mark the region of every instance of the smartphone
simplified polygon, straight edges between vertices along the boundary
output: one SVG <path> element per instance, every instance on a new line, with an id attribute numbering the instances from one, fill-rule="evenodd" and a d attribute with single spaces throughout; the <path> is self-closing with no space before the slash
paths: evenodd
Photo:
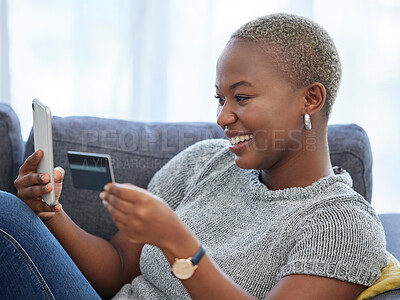
<path id="1" fill-rule="evenodd" d="M 110 156 L 105 154 L 90 153 L 84 152 L 69 151 L 67 153 L 72 177 L 73 185 L 76 189 L 83 189 L 99 191 L 103 191 L 105 185 L 111 182 L 115 182 L 113 169 Z"/>
<path id="2" fill-rule="evenodd" d="M 33 117 L 34 141 L 34 145 L 35 151 L 41 149 L 44 154 L 38 165 L 37 172 L 42 173 L 49 174 L 51 183 L 54 189 L 49 193 L 43 195 L 42 198 L 48 205 L 53 206 L 55 205 L 54 177 L 53 147 L 52 138 L 52 128 L 51 119 L 52 121 L 51 111 L 48 106 L 44 104 L 37 99 L 33 99 L 32 103 Z"/>

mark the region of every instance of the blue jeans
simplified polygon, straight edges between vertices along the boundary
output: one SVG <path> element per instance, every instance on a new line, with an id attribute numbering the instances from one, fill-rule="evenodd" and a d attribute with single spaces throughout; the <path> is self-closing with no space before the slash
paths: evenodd
<path id="1" fill-rule="evenodd" d="M 20 199 L 10 194 L 0 191 L 0 299 L 101 299 L 56 239 L 34 212 Z"/>

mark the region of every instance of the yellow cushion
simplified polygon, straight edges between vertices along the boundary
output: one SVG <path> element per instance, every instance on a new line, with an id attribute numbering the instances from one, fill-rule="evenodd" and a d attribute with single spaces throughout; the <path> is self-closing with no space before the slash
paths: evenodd
<path id="1" fill-rule="evenodd" d="M 381 272 L 381 276 L 376 280 L 372 286 L 364 290 L 359 296 L 356 300 L 363 300 L 368 299 L 375 296 L 387 291 L 400 287 L 400 265 L 396 258 L 388 252 L 389 263 L 387 267 L 383 268 Z"/>

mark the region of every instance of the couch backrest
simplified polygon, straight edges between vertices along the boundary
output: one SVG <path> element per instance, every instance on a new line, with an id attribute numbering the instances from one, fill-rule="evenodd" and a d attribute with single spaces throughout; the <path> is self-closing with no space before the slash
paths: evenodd
<path id="1" fill-rule="evenodd" d="M 0 189 L 15 194 L 15 189 L 13 183 L 18 174 L 18 170 L 23 161 L 24 150 L 19 120 L 13 109 L 8 104 L 0 103 Z"/>
<path id="2" fill-rule="evenodd" d="M 53 137 L 55 166 L 60 165 L 66 170 L 61 201 L 65 210 L 78 225 L 90 232 L 108 239 L 115 233 L 116 229 L 109 215 L 102 205 L 97 192 L 86 190 L 78 190 L 73 188 L 71 174 L 68 164 L 67 151 L 80 151 L 109 154 L 113 162 L 116 182 L 129 182 L 145 188 L 154 173 L 164 165 L 168 160 L 188 146 L 200 140 L 211 138 L 225 138 L 224 132 L 215 123 L 147 123 L 89 117 L 71 117 L 65 118 L 53 117 Z M 331 154 L 332 164 L 346 168 L 354 177 L 355 181 L 354 185 L 355 189 L 370 201 L 371 191 L 371 158 L 368 138 L 363 130 L 355 125 L 337 125 L 329 127 L 329 143 L 332 150 Z M 31 135 L 26 146 L 26 156 L 33 152 L 33 140 Z"/>

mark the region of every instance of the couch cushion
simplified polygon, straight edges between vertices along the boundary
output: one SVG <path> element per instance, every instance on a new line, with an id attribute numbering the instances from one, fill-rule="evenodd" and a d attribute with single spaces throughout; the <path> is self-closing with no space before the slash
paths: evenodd
<path id="1" fill-rule="evenodd" d="M 343 125 L 330 125 L 328 128 L 328 139 L 331 161 L 333 166 L 339 166 L 347 170 L 353 178 L 353 188 L 360 194 L 371 204 L 372 190 L 372 155 L 371 148 L 367 134 L 362 128 L 354 124 L 345 124 Z"/>
<path id="2" fill-rule="evenodd" d="M 70 117 L 66 118 L 52 117 L 53 132 L 54 162 L 55 166 L 62 166 L 66 172 L 63 187 L 63 191 L 60 199 L 66 212 L 77 224 L 87 231 L 107 239 L 111 238 L 116 229 L 108 213 L 102 204 L 97 191 L 79 190 L 73 188 L 72 180 L 67 157 L 67 151 L 79 151 L 109 154 L 112 160 L 116 182 L 129 182 L 146 189 L 148 183 L 156 171 L 160 169 L 167 161 L 185 148 L 196 142 L 204 139 L 225 137 L 224 132 L 216 124 L 208 123 L 147 123 L 89 117 Z M 26 156 L 33 152 L 32 133 L 26 145 Z"/>
<path id="3" fill-rule="evenodd" d="M 22 163 L 24 150 L 19 120 L 13 109 L 8 104 L 0 103 L 0 176 L 0 190 L 4 190 L 14 194 L 16 193 L 13 183 L 18 174 L 19 167 Z"/>

